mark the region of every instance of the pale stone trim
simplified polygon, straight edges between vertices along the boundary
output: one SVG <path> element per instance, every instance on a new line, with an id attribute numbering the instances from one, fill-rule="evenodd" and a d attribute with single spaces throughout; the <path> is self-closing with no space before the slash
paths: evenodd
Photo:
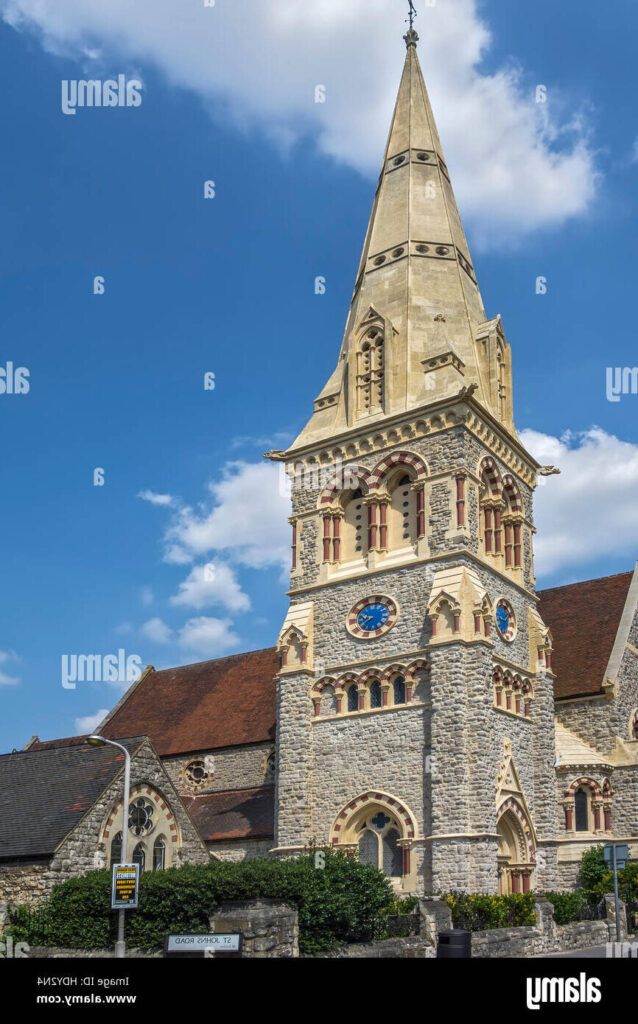
<path id="1" fill-rule="evenodd" d="M 604 676 L 604 685 L 612 684 L 615 690 L 622 661 L 625 650 L 628 645 L 628 640 L 631 628 L 638 609 L 638 563 L 636 563 L 614 644 Z"/>

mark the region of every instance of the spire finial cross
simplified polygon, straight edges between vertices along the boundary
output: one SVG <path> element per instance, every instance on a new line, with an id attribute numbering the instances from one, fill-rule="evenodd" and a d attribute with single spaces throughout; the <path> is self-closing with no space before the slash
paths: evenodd
<path id="1" fill-rule="evenodd" d="M 404 38 L 407 47 L 416 46 L 419 37 L 414 27 L 414 21 L 417 16 L 417 12 L 414 6 L 413 0 L 409 0 L 409 17 L 405 20 L 409 22 L 409 29 Z"/>

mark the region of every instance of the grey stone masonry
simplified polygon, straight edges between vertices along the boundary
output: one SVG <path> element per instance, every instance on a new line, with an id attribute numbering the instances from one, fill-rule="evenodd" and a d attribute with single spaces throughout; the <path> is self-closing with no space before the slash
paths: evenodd
<path id="1" fill-rule="evenodd" d="M 292 488 L 293 516 L 297 524 L 298 560 L 291 578 L 291 605 L 312 605 L 312 635 L 309 639 L 308 671 L 282 670 L 278 686 L 278 773 L 276 799 L 276 844 L 287 851 L 329 842 L 334 824 L 352 801 L 377 792 L 391 796 L 412 815 L 417 833 L 407 841 L 421 893 L 457 889 L 496 892 L 498 884 L 497 794 L 500 777 L 510 761 L 521 789 L 513 794 L 527 819 L 525 860 L 536 859 L 534 884 L 549 888 L 557 885 L 553 694 L 552 674 L 537 674 L 536 656 L 531 664 L 528 613 L 536 605 L 531 541 L 533 469 L 520 450 L 495 437 L 457 402 L 453 411 L 417 421 L 406 412 L 405 423 L 371 430 L 370 441 L 305 455 L 294 465 L 297 478 Z M 425 538 L 387 566 L 375 553 L 346 570 L 323 562 L 323 516 L 331 479 L 351 463 L 369 474 L 384 460 L 400 457 L 423 462 Z M 513 609 L 517 629 L 506 641 L 494 626 L 487 636 L 465 618 L 461 637 L 434 637 L 428 610 L 433 581 L 454 570 L 465 570 L 483 586 L 493 609 L 503 600 Z M 416 687 L 411 704 L 337 712 L 323 699 L 316 717 L 310 690 L 320 678 L 383 672 L 422 659 L 429 661 L 429 685 Z M 486 457 L 500 477 L 511 477 L 520 496 L 522 566 L 506 570 L 503 558 L 485 556 L 480 535 L 480 469 Z M 392 629 L 371 639 L 353 635 L 346 627 L 349 613 L 363 598 L 380 594 L 394 601 L 399 613 Z M 495 705 L 494 667 L 523 675 L 534 687 L 528 716 Z M 465 521 L 457 522 L 457 478 L 464 479 Z M 320 478 L 309 470 L 321 466 Z"/>
<path id="2" fill-rule="evenodd" d="M 299 932 L 297 911 L 286 904 L 275 900 L 261 899 L 252 901 L 223 902 L 210 919 L 211 933 L 239 933 L 242 937 L 242 948 L 239 955 L 243 958 L 295 958 L 299 956 Z"/>

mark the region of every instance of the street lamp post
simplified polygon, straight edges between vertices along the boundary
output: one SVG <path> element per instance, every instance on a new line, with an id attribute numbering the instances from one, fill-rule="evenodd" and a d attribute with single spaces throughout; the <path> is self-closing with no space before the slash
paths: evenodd
<path id="1" fill-rule="evenodd" d="M 88 743 L 92 746 L 110 745 L 119 748 L 124 754 L 125 759 L 124 778 L 123 809 L 122 836 L 122 842 L 120 860 L 124 864 L 128 863 L 128 833 L 129 811 L 130 775 L 131 758 L 127 749 L 121 744 L 98 735 L 91 735 L 88 739 Z M 125 958 L 126 952 L 126 947 L 124 934 L 125 930 L 125 910 L 120 908 L 118 919 L 118 934 L 115 946 L 115 958 Z"/>

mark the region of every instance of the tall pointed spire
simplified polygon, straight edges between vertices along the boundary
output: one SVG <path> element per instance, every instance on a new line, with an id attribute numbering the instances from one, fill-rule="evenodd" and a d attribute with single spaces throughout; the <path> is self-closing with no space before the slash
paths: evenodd
<path id="1" fill-rule="evenodd" d="M 417 53 L 418 35 L 413 26 L 413 9 L 405 37 L 407 53 L 344 336 L 338 367 L 315 402 L 315 412 L 294 448 L 368 422 L 374 422 L 451 397 L 473 384 L 478 402 L 512 432 L 510 352 L 498 317 L 488 323 Z"/>

